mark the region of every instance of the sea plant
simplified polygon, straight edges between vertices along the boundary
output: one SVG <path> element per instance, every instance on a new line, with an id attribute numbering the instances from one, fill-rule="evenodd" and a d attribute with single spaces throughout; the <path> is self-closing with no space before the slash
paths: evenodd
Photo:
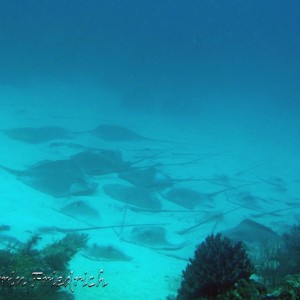
<path id="1" fill-rule="evenodd" d="M 68 266 L 68 264 L 71 259 L 80 249 L 84 248 L 89 237 L 85 234 L 74 232 L 73 233 L 69 233 L 63 238 L 45 247 L 44 248 L 41 253 L 43 255 L 43 259 L 47 265 L 53 270 L 62 272 L 66 270 Z"/>
<path id="2" fill-rule="evenodd" d="M 296 274 L 300 273 L 300 223 L 296 224 L 298 225 L 293 225 L 290 229 L 290 230 L 283 234 L 283 252 L 281 266 L 281 272 L 287 274 Z"/>
<path id="3" fill-rule="evenodd" d="M 225 292 L 239 280 L 243 279 L 248 280 L 250 276 L 254 273 L 254 267 L 247 255 L 242 243 L 241 242 L 233 244 L 229 238 L 224 237 L 220 234 L 208 236 L 200 245 L 195 252 L 194 258 L 190 259 L 190 262 L 183 272 L 183 278 L 180 289 L 178 291 L 177 300 L 215 299 L 217 295 L 219 295 Z"/>
<path id="4" fill-rule="evenodd" d="M 37 245 L 41 238 L 34 234 L 26 243 L 22 244 L 10 245 L 5 249 L 0 250 L 0 300 L 13 299 L 41 299 L 52 300 L 57 299 L 61 300 L 66 299 L 73 299 L 73 295 L 69 293 L 57 286 L 52 285 L 58 276 L 62 276 L 65 279 L 68 273 L 68 266 L 71 259 L 87 242 L 87 234 L 70 233 L 63 238 L 41 249 L 37 249 Z M 43 276 L 53 277 L 54 280 L 36 281 L 33 272 L 42 272 Z M 56 273 L 56 278 L 52 275 Z"/>
<path id="5" fill-rule="evenodd" d="M 275 239 L 267 240 L 259 245 L 253 246 L 251 248 L 249 255 L 255 267 L 257 280 L 264 285 L 269 288 L 275 288 L 278 284 L 282 282 L 283 276 L 280 271 L 281 270 L 282 252 L 282 238 L 276 238 Z"/>
<path id="6" fill-rule="evenodd" d="M 256 247 L 251 249 L 251 257 L 256 267 L 257 274 L 263 284 L 265 284 L 268 288 L 270 287 L 274 288 L 283 282 L 286 275 L 300 274 L 300 224 L 293 226 L 276 240 L 271 240 Z"/>

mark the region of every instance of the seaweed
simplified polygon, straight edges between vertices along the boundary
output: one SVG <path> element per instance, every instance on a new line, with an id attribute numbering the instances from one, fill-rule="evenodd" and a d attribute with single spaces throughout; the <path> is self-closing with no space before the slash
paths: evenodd
<path id="1" fill-rule="evenodd" d="M 282 247 L 284 248 L 282 256 L 281 268 L 283 273 L 285 271 L 286 274 L 295 274 L 300 273 L 300 222 L 299 224 L 295 225 L 290 228 L 290 230 L 285 233 L 284 233 L 282 237 L 284 246 Z"/>
<path id="2" fill-rule="evenodd" d="M 247 255 L 242 243 L 241 242 L 233 244 L 229 238 L 224 237 L 220 234 L 208 236 L 204 242 L 196 249 L 194 258 L 189 260 L 190 262 L 183 273 L 183 280 L 177 296 L 177 300 L 215 299 L 216 296 L 225 292 L 239 280 L 243 279 L 248 280 L 250 276 L 254 273 L 254 267 Z"/>
<path id="3" fill-rule="evenodd" d="M 65 237 L 58 241 L 45 247 L 42 252 L 43 258 L 46 263 L 53 270 L 62 272 L 67 269 L 68 263 L 71 259 L 80 249 L 85 247 L 88 239 L 87 235 L 82 233 L 72 232 L 73 233 L 68 233 Z"/>
<path id="4" fill-rule="evenodd" d="M 44 299 L 49 300 L 60 299 L 74 299 L 72 294 L 62 291 L 60 287 L 65 287 L 67 286 L 55 284 L 55 276 L 45 276 L 57 273 L 57 279 L 62 278 L 66 278 L 68 273 L 68 266 L 71 259 L 80 249 L 86 245 L 87 239 L 87 234 L 69 233 L 63 238 L 41 249 L 36 248 L 41 238 L 37 235 L 31 236 L 25 244 L 21 244 L 15 247 L 10 247 L 0 250 L 0 300 L 11 299 Z M 65 284 L 68 284 L 67 279 Z"/>
<path id="5" fill-rule="evenodd" d="M 249 254 L 252 262 L 254 263 L 256 271 L 257 280 L 265 286 L 269 288 L 274 288 L 282 282 L 283 277 L 280 271 L 280 266 L 282 259 L 282 240 L 279 238 L 275 239 L 267 240 L 265 242 L 255 247 L 253 246 Z"/>
<path id="6" fill-rule="evenodd" d="M 258 300 L 300 300 L 300 222 L 296 225 L 291 226 L 289 230 L 281 235 L 255 246 L 251 244 L 248 248 L 250 256 L 250 261 L 241 242 L 233 246 L 232 241 L 227 238 L 223 238 L 220 234 L 208 236 L 206 239 L 197 249 L 194 257 L 183 272 L 183 276 L 181 286 L 176 296 L 169 294 L 166 299 L 188 300 L 211 299 L 225 299 L 237 300 L 241 299 Z M 200 223 L 194 225 L 181 233 L 185 233 L 198 227 Z"/>
<path id="7" fill-rule="evenodd" d="M 295 274 L 297 275 L 289 275 L 285 276 L 282 280 L 282 283 L 275 288 L 268 292 L 267 296 L 261 299 L 283 300 L 299 300 L 300 298 L 300 274 Z"/>
<path id="8" fill-rule="evenodd" d="M 275 288 L 283 283 L 285 276 L 299 274 L 300 272 L 300 224 L 293 226 L 286 232 L 277 239 L 268 241 L 257 247 L 251 250 L 251 258 L 256 268 L 258 279 L 268 288 Z"/>
<path id="9" fill-rule="evenodd" d="M 236 282 L 229 290 L 222 294 L 217 296 L 215 300 L 246 300 L 244 299 L 251 300 L 256 300 L 271 299 L 267 297 L 267 290 L 264 285 L 253 280 L 249 280 L 241 279 Z M 273 297 L 272 300 L 274 300 Z"/>

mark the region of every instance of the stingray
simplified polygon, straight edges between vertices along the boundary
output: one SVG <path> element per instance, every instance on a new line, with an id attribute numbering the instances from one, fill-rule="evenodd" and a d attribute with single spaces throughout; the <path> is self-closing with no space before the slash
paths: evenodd
<path id="1" fill-rule="evenodd" d="M 252 214 L 251 217 L 254 218 L 260 218 L 268 216 L 275 217 L 280 217 L 284 216 L 283 212 L 285 212 L 289 210 L 295 210 L 295 212 L 297 208 L 300 207 L 300 204 L 292 204 L 292 206 L 290 207 L 283 208 L 270 211 L 263 211 L 258 214 Z"/>
<path id="2" fill-rule="evenodd" d="M 74 137 L 74 133 L 66 129 L 60 127 L 50 126 L 48 127 L 40 127 L 36 128 L 30 127 L 23 127 L 10 129 L 6 130 L 2 130 L 2 132 L 10 138 L 13 139 L 28 143 L 36 144 L 46 142 L 57 139 L 70 139 Z"/>
<path id="3" fill-rule="evenodd" d="M 116 125 L 111 125 L 103 124 L 90 131 L 89 132 L 93 135 L 102 140 L 111 142 L 122 141 L 134 141 L 148 140 L 148 138 L 146 138 L 139 134 L 125 127 Z"/>
<path id="4" fill-rule="evenodd" d="M 49 161 L 41 162 L 32 166 L 25 170 L 15 170 L 1 166 L 1 167 L 17 177 L 17 179 L 26 184 L 39 191 L 55 197 L 63 197 L 85 195 L 89 195 L 94 193 L 97 187 L 97 184 L 84 174 L 80 168 L 71 160 L 58 160 L 54 161 Z"/>
<path id="5" fill-rule="evenodd" d="M 147 189 L 139 187 L 122 185 L 123 184 L 108 184 L 103 186 L 104 192 L 112 198 L 116 200 L 124 203 L 133 205 L 138 207 L 150 209 L 161 209 L 161 202 Z"/>
<path id="6" fill-rule="evenodd" d="M 220 194 L 230 190 L 236 189 L 240 186 L 236 187 L 231 187 L 216 192 L 208 193 L 203 193 L 187 188 L 173 188 L 166 192 L 161 194 L 166 200 L 170 201 L 188 209 L 193 209 L 197 206 L 203 204 L 203 203 L 208 201 L 212 201 L 214 197 Z"/>
<path id="7" fill-rule="evenodd" d="M 147 167 L 149 168 L 136 169 L 132 168 L 118 173 L 119 177 L 120 178 L 127 181 L 132 184 L 138 187 L 151 188 L 158 189 L 165 188 L 169 187 L 173 185 L 173 182 L 171 178 L 167 175 L 159 171 L 154 167 Z"/>
<path id="8" fill-rule="evenodd" d="M 137 176 L 141 175 L 138 171 L 138 169 L 145 168 L 143 167 L 132 168 L 132 166 L 141 162 L 148 159 L 157 157 L 161 153 L 167 150 L 163 150 L 149 156 L 144 157 L 132 162 L 124 161 L 122 157 L 122 153 L 119 151 L 107 149 L 86 148 L 85 150 L 76 154 L 71 156 L 71 160 L 72 160 L 87 174 L 94 176 L 107 174 L 112 173 L 119 173 L 117 172 L 128 174 L 126 173 L 134 172 L 134 170 L 137 170 Z"/>
<path id="9" fill-rule="evenodd" d="M 127 181 L 132 184 L 138 187 L 149 188 L 155 190 L 159 190 L 168 188 L 178 183 L 189 181 L 203 181 L 203 180 L 207 181 L 207 179 L 199 178 L 174 179 L 164 173 L 160 171 L 154 166 L 146 167 L 136 167 L 132 168 L 131 166 L 142 160 L 128 164 L 128 168 L 118 173 L 119 177 L 120 178 Z M 159 165 L 162 166 L 179 165 L 181 166 L 192 163 L 198 162 L 198 159 L 191 162 L 177 163 Z M 141 160 L 147 159 L 146 157 Z M 156 156 L 155 154 L 151 157 Z"/>
<path id="10" fill-rule="evenodd" d="M 130 261 L 133 259 L 124 253 L 124 252 L 117 248 L 111 245 L 104 246 L 96 245 L 98 244 L 93 244 L 92 246 L 87 248 L 83 250 L 82 255 L 87 258 L 92 260 L 101 261 Z"/>
<path id="11" fill-rule="evenodd" d="M 254 210 L 260 210 L 261 208 L 261 204 L 260 206 L 259 202 L 266 201 L 264 199 L 257 196 L 255 196 L 248 192 L 240 192 L 238 195 L 238 202 L 244 205 L 248 208 Z"/>
<path id="12" fill-rule="evenodd" d="M 87 150 L 82 152 L 81 152 L 71 156 L 71 160 L 75 162 L 86 174 L 93 175 L 102 175 L 117 172 L 126 168 L 128 168 L 129 164 L 123 161 L 121 153 L 122 152 L 110 150 L 106 150 L 92 151 Z"/>
<path id="13" fill-rule="evenodd" d="M 185 188 L 173 188 L 166 193 L 162 193 L 162 196 L 169 201 L 188 209 L 193 209 L 198 205 L 203 204 L 203 202 L 207 200 L 207 197 L 205 197 L 205 194 L 199 192 L 191 189 Z"/>
<path id="14" fill-rule="evenodd" d="M 287 192 L 287 187 L 285 181 L 282 179 L 281 178 L 272 176 L 267 179 L 265 179 L 261 178 L 261 181 L 267 184 L 272 187 L 272 189 L 276 192 L 282 193 Z"/>
<path id="15" fill-rule="evenodd" d="M 224 231 L 223 234 L 228 237 L 235 242 L 241 241 L 246 243 L 247 244 L 263 244 L 267 241 L 273 240 L 278 238 L 278 234 L 275 232 L 270 228 L 266 226 L 249 219 L 246 219 L 241 222 L 234 228 L 229 230 Z"/>
<path id="16" fill-rule="evenodd" d="M 85 222 L 95 221 L 96 222 L 100 220 L 100 216 L 97 210 L 88 205 L 87 203 L 81 200 L 76 200 L 78 201 L 72 201 L 71 203 L 65 204 L 63 206 L 56 208 L 54 208 L 55 210 L 73 218 L 78 219 Z"/>
<path id="17" fill-rule="evenodd" d="M 167 232 L 165 228 L 160 226 L 146 226 L 144 227 L 136 227 L 132 228 L 129 232 L 124 231 L 122 235 L 122 240 L 131 243 L 135 244 L 149 248 L 159 250 L 177 250 L 182 248 L 185 246 L 185 242 L 180 238 Z"/>
<path id="18" fill-rule="evenodd" d="M 80 132 L 81 133 L 89 133 L 100 139 L 104 141 L 111 142 L 125 142 L 123 141 L 132 142 L 136 142 L 145 141 L 165 143 L 171 144 L 186 145 L 195 146 L 199 146 L 204 147 L 201 145 L 197 144 L 180 142 L 176 141 L 166 140 L 159 139 L 146 137 L 140 134 L 125 127 L 117 125 L 102 124 L 93 129 L 88 131 Z"/>
<path id="19" fill-rule="evenodd" d="M 148 226 L 153 226 L 151 225 L 159 226 L 163 226 L 170 225 L 170 223 L 158 223 L 152 224 L 146 223 L 148 224 L 128 224 L 116 225 L 96 226 L 91 227 L 71 228 L 52 226 L 45 226 L 38 228 L 38 232 L 45 234 L 46 233 L 50 233 L 57 232 L 61 233 L 76 232 L 86 231 L 101 230 L 109 230 L 117 228 L 121 228 L 122 230 L 125 228 L 129 227 Z"/>
<path id="20" fill-rule="evenodd" d="M 256 182 L 247 180 L 231 178 L 231 177 L 225 174 L 219 174 L 215 175 L 211 178 L 205 180 L 213 184 L 218 185 L 225 187 L 232 187 L 234 184 L 239 183 L 258 183 Z"/>

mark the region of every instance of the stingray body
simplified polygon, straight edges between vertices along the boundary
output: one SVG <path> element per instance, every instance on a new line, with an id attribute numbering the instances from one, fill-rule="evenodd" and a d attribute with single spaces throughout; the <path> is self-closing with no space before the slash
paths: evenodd
<path id="1" fill-rule="evenodd" d="M 142 141 L 157 142 L 163 143 L 183 145 L 187 145 L 187 143 L 180 142 L 176 141 L 163 140 L 159 139 L 146 137 L 127 128 L 122 126 L 117 125 L 113 125 L 103 124 L 98 126 L 94 129 L 88 131 L 82 132 L 80 133 L 89 133 L 100 139 L 104 141 L 111 142 L 138 142 Z M 193 146 L 198 146 L 200 145 L 188 143 L 188 145 Z"/>
<path id="2" fill-rule="evenodd" d="M 74 137 L 74 133 L 66 129 L 59 127 L 51 126 L 47 126 L 49 127 L 40 127 L 36 128 L 30 127 L 23 127 L 10 129 L 6 130 L 2 130 L 2 132 L 10 138 L 13 139 L 28 143 L 36 144 L 46 142 L 57 139 L 70 139 Z"/>
<path id="3" fill-rule="evenodd" d="M 132 228 L 129 233 L 123 232 L 122 239 L 127 242 L 135 244 L 149 248 L 157 250 L 177 250 L 183 248 L 185 244 L 182 240 L 178 240 L 178 238 L 173 237 L 177 241 L 172 241 L 169 234 L 164 227 L 153 225 L 155 226 L 136 227 Z"/>
<path id="4" fill-rule="evenodd" d="M 147 167 L 149 168 L 137 169 L 132 168 L 125 171 L 121 172 L 118 173 L 119 177 L 120 178 L 127 181 L 132 184 L 138 187 L 157 189 L 163 189 L 169 187 L 173 185 L 173 182 L 171 178 L 167 175 L 159 171 L 154 167 Z"/>
<path id="5" fill-rule="evenodd" d="M 161 194 L 167 200 L 177 204 L 188 209 L 193 209 L 197 206 L 205 204 L 209 204 L 218 194 L 224 193 L 228 191 L 236 189 L 246 185 L 239 185 L 241 186 L 231 187 L 214 192 L 208 193 L 202 193 L 191 189 L 185 188 L 173 188 L 166 192 Z"/>
<path id="6" fill-rule="evenodd" d="M 207 196 L 206 195 L 194 190 L 186 188 L 172 188 L 172 189 L 164 193 L 162 193 L 162 196 L 169 201 L 188 209 L 193 209 L 197 206 L 202 204 L 207 200 Z"/>
<path id="7" fill-rule="evenodd" d="M 283 193 L 287 191 L 287 187 L 285 181 L 282 179 L 278 177 L 269 177 L 271 178 L 263 179 L 262 177 L 261 181 L 267 184 L 276 192 L 278 192 Z"/>
<path id="8" fill-rule="evenodd" d="M 26 184 L 39 191 L 55 197 L 63 197 L 83 195 L 89 195 L 94 193 L 97 187 L 97 184 L 84 174 L 80 168 L 71 160 L 58 160 L 52 161 L 41 162 L 32 166 L 25 170 L 15 170 L 4 167 L 1 167 L 17 177 L 17 179 Z"/>
<path id="9" fill-rule="evenodd" d="M 224 235 L 228 237 L 235 242 L 241 241 L 246 243 L 249 244 L 263 244 L 267 242 L 267 241 L 271 241 L 279 237 L 278 236 L 271 228 L 256 222 L 250 219 L 246 219 L 241 222 L 234 228 L 223 232 Z"/>
<path id="10" fill-rule="evenodd" d="M 123 184 L 108 184 L 103 186 L 103 189 L 105 193 L 115 200 L 122 202 L 129 205 L 133 205 L 138 207 L 150 209 L 161 209 L 161 202 L 147 189 L 138 187 L 122 185 Z"/>
<path id="11" fill-rule="evenodd" d="M 148 140 L 150 139 L 146 138 L 139 134 L 125 127 L 116 125 L 110 125 L 105 124 L 97 126 L 94 130 L 88 131 L 93 135 L 102 140 L 110 142 L 123 141 L 130 141 L 132 142 L 144 140 Z"/>
<path id="12" fill-rule="evenodd" d="M 100 220 L 100 216 L 97 210 L 93 208 L 85 202 L 81 200 L 76 200 L 57 208 L 54 209 L 66 215 L 80 220 L 88 223 L 92 221 L 97 222 Z"/>
<path id="13" fill-rule="evenodd" d="M 128 168 L 128 163 L 124 162 L 121 155 L 120 151 L 106 150 L 102 150 L 98 152 L 87 150 L 71 156 L 71 160 L 73 161 L 87 174 L 96 176 L 97 175 L 102 175 L 117 172 L 126 168 Z"/>
<path id="14" fill-rule="evenodd" d="M 102 246 L 95 244 L 94 244 L 90 247 L 89 247 L 82 252 L 82 255 L 87 258 L 92 260 L 101 261 L 130 261 L 133 259 L 127 255 L 122 251 L 112 245 Z"/>
<path id="15" fill-rule="evenodd" d="M 238 197 L 238 203 L 240 203 L 251 209 L 257 210 L 262 208 L 260 204 L 263 200 L 262 198 L 255 196 L 248 192 L 241 192 L 237 195 Z"/>

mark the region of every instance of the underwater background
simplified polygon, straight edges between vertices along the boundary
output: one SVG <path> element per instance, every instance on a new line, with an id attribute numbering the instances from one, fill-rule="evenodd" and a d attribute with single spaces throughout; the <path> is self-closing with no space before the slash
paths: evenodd
<path id="1" fill-rule="evenodd" d="M 68 269 L 81 276 L 86 272 L 96 276 L 101 268 L 108 286 L 88 288 L 77 285 L 73 293 L 66 289 L 73 299 L 165 299 L 175 297 L 180 286 L 182 273 L 197 247 L 209 234 L 222 232 L 233 239 L 245 241 L 250 252 L 274 234 L 279 236 L 300 222 L 300 57 L 300 3 L 296 0 L 237 1 L 205 0 L 201 1 L 151 0 L 72 0 L 0 0 L 0 200 L 0 228 L 1 250 L 21 248 L 35 236 L 34 249 L 41 249 L 73 232 L 89 234 L 68 259 Z M 18 294 L 18 287 L 8 289 Z M 0 272 L 13 272 L 13 267 Z"/>

